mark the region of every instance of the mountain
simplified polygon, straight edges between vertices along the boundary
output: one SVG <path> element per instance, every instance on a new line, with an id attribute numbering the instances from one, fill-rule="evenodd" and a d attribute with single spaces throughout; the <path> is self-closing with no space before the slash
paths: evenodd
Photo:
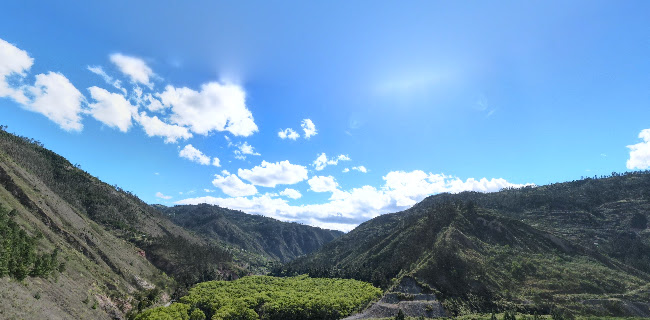
<path id="1" fill-rule="evenodd" d="M 450 315 L 513 309 L 531 313 L 548 313 L 557 308 L 580 314 L 650 316 L 650 231 L 648 227 L 650 191 L 650 173 L 636 172 L 599 179 L 590 179 L 544 186 L 505 190 L 490 194 L 471 192 L 430 196 L 410 209 L 401 212 L 383 215 L 366 222 L 347 234 L 325 245 L 321 250 L 293 261 L 274 272 L 281 275 L 308 273 L 313 276 L 342 277 L 370 281 L 387 289 L 406 275 L 433 289 Z"/>
<path id="2" fill-rule="evenodd" d="M 189 216 L 202 212 L 205 206 L 169 208 L 148 205 L 133 194 L 118 187 L 106 184 L 32 139 L 9 133 L 0 125 L 0 254 L 0 318 L 17 319 L 47 314 L 49 319 L 121 319 L 153 304 L 161 304 L 185 293 L 188 287 L 202 281 L 239 278 L 244 275 L 264 272 L 271 265 L 311 251 L 340 233 L 215 208 L 208 209 L 223 212 L 229 232 L 204 235 L 180 226 L 170 219 L 169 213 L 187 211 Z M 268 225 L 275 234 L 266 233 L 255 224 Z"/>
<path id="3" fill-rule="evenodd" d="M 234 245 L 241 249 L 257 254 L 271 261 L 289 262 L 297 257 L 314 251 L 343 234 L 343 232 L 323 229 L 295 223 L 288 223 L 262 216 L 247 214 L 243 212 L 206 204 L 199 205 L 186 205 L 162 208 L 161 211 L 177 224 L 213 239 Z"/>

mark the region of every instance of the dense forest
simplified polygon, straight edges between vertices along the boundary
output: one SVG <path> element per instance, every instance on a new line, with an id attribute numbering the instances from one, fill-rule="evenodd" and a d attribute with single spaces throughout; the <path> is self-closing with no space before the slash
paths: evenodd
<path id="1" fill-rule="evenodd" d="M 46 277 L 56 271 L 63 271 L 65 267 L 65 262 L 59 262 L 58 255 L 60 250 L 56 249 L 51 252 L 38 253 L 37 248 L 37 243 L 40 237 L 28 235 L 13 219 L 16 214 L 15 210 L 8 211 L 0 206 L 0 277 L 9 276 L 19 280 L 24 280 L 27 276 L 38 277 Z"/>
<path id="2" fill-rule="evenodd" d="M 188 294 L 169 307 L 161 307 L 148 310 L 137 316 L 135 320 L 182 319 L 207 319 L 224 320 L 229 319 L 252 320 L 261 319 L 272 320 L 327 319 L 339 319 L 359 310 L 381 295 L 381 290 L 363 282 L 353 280 L 333 279 L 316 279 L 303 276 L 297 277 L 278 278 L 265 276 L 252 276 L 233 281 L 214 281 L 202 283 L 192 288 Z"/>

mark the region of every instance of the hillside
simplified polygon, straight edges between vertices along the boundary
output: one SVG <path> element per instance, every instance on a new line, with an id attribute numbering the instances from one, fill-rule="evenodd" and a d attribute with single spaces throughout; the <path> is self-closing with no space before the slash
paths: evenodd
<path id="1" fill-rule="evenodd" d="M 408 275 L 433 289 L 451 314 L 495 311 L 515 308 L 525 312 L 550 314 L 551 309 L 559 306 L 580 314 L 650 316 L 650 279 L 648 259 L 650 255 L 650 232 L 647 228 L 650 173 L 631 173 L 623 176 L 618 175 L 604 179 L 589 179 L 540 187 L 530 187 L 487 194 L 468 192 L 453 195 L 445 194 L 430 197 L 406 211 L 381 216 L 364 223 L 349 233 L 326 245 L 318 252 L 296 260 L 277 270 L 277 274 L 293 274 L 308 273 L 313 276 L 334 276 L 370 281 L 385 288 L 396 282 L 392 279 Z"/>
<path id="2" fill-rule="evenodd" d="M 243 212 L 206 204 L 199 205 L 187 205 L 170 207 L 161 209 L 172 221 L 179 225 L 204 235 L 210 238 L 234 245 L 241 249 L 260 255 L 271 261 L 289 262 L 297 257 L 314 251 L 343 234 L 339 231 L 329 230 L 293 223 L 288 223 L 262 216 L 247 214 Z"/>
<path id="3" fill-rule="evenodd" d="M 47 313 L 51 319 L 85 318 L 94 319 L 124 318 L 128 312 L 146 308 L 154 303 L 163 303 L 174 297 L 183 295 L 191 285 L 202 281 L 235 279 L 242 276 L 261 272 L 277 261 L 305 253 L 332 239 L 338 233 L 319 229 L 236 213 L 241 219 L 259 223 L 272 220 L 273 230 L 285 230 L 282 235 L 287 244 L 279 251 L 266 253 L 260 243 L 277 244 L 277 237 L 263 238 L 268 234 L 242 235 L 250 226 L 246 224 L 240 230 L 234 217 L 230 214 L 228 226 L 238 234 L 231 236 L 221 233 L 219 238 L 205 236 L 177 225 L 156 206 L 150 206 L 131 193 L 104 183 L 32 139 L 11 134 L 0 128 L 0 212 L 1 222 L 10 228 L 17 237 L 0 238 L 4 248 L 0 251 L 0 295 L 5 303 L 0 308 L 0 318 L 27 318 L 31 315 Z M 237 242 L 230 243 L 230 239 L 246 239 L 245 245 L 256 243 L 256 250 L 248 251 Z M 13 243 L 19 243 L 24 249 L 6 251 Z M 11 272 L 3 272 L 6 261 Z M 19 261 L 23 269 L 14 266 Z M 26 273 L 33 274 L 22 279 Z"/>

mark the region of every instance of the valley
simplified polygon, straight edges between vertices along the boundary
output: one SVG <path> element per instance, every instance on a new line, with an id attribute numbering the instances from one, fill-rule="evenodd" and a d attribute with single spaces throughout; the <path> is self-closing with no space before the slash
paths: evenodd
<path id="1" fill-rule="evenodd" d="M 0 221 L 3 232 L 0 265 L 0 295 L 5 303 L 0 308 L 0 318 L 17 319 L 45 313 L 49 319 L 335 319 L 367 319 L 392 317 L 469 317 L 511 311 L 521 315 L 563 318 L 592 316 L 605 317 L 650 317 L 650 232 L 648 225 L 650 202 L 650 172 L 630 172 L 542 186 L 505 189 L 494 193 L 465 192 L 430 196 L 405 211 L 381 215 L 346 233 L 286 222 L 207 204 L 174 206 L 149 205 L 131 193 L 101 181 L 35 141 L 0 130 Z"/>

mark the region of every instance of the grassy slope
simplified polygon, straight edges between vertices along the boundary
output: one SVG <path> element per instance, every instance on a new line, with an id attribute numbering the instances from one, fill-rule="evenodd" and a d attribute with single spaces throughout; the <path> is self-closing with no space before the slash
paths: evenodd
<path id="1" fill-rule="evenodd" d="M 457 313 L 509 308 L 548 313 L 552 305 L 563 305 L 580 313 L 607 314 L 626 314 L 625 300 L 650 301 L 648 282 L 650 278 L 644 263 L 648 257 L 648 231 L 629 225 L 633 215 L 646 215 L 649 174 L 638 173 L 614 178 L 583 181 L 488 194 L 470 193 L 434 196 L 403 212 L 380 216 L 361 225 L 353 231 L 326 245 L 318 252 L 290 263 L 277 273 L 291 274 L 307 272 L 314 276 L 340 276 L 369 281 L 386 288 L 394 277 L 410 274 L 438 290 L 448 309 Z M 581 301 L 590 301 L 594 306 L 587 308 Z"/>
<path id="2" fill-rule="evenodd" d="M 16 209 L 17 213 L 15 220 L 31 235 L 43 235 L 38 246 L 44 251 L 50 251 L 56 247 L 62 250 L 58 260 L 66 263 L 65 270 L 47 279 L 37 278 L 28 278 L 21 282 L 4 278 L 0 279 L 0 296 L 3 301 L 0 307 L 0 318 L 29 318 L 35 314 L 47 314 L 53 319 L 83 318 L 110 319 L 115 315 L 119 316 L 129 309 L 131 303 L 137 303 L 132 298 L 132 292 L 149 288 L 149 284 L 156 284 L 161 287 L 167 287 L 171 281 L 145 259 L 138 255 L 136 246 L 118 238 L 68 204 L 40 180 L 13 161 L 0 151 L 0 205 L 6 209 Z"/>
<path id="3" fill-rule="evenodd" d="M 309 253 L 318 249 L 324 244 L 344 234 L 339 231 L 329 230 L 293 223 L 287 223 L 261 216 L 248 214 L 238 211 L 205 204 L 203 205 L 186 205 L 161 209 L 165 214 L 169 216 L 172 221 L 182 226 L 207 236 L 236 246 L 247 251 L 256 253 L 270 260 L 285 262 L 292 260 L 299 256 Z"/>
<path id="4" fill-rule="evenodd" d="M 155 207 L 147 205 L 131 193 L 105 183 L 85 172 L 35 141 L 0 130 L 0 204 L 6 209 L 16 209 L 18 213 L 16 220 L 31 234 L 44 234 L 39 244 L 43 250 L 62 249 L 61 259 L 67 259 L 67 270 L 56 279 L 28 279 L 20 283 L 4 278 L 0 291 L 0 296 L 11 302 L 0 308 L 0 318 L 23 317 L 29 314 L 40 314 L 44 310 L 51 310 L 52 318 L 103 318 L 113 315 L 121 316 L 132 307 L 136 307 L 144 290 L 149 290 L 154 284 L 171 294 L 171 286 L 180 288 L 179 295 L 192 283 L 217 279 L 232 279 L 268 268 L 268 263 L 308 249 L 304 244 L 314 244 L 307 237 L 314 235 L 318 244 L 326 240 L 330 231 L 318 231 L 305 235 L 301 232 L 312 227 L 301 226 L 294 238 L 301 238 L 304 243 L 292 242 L 279 255 L 245 251 L 235 243 L 227 243 L 228 239 L 211 239 L 177 225 Z M 286 224 L 290 230 L 294 225 L 274 221 L 281 229 Z M 42 298 L 31 301 L 25 297 L 35 296 L 37 291 Z M 264 235 L 256 236 L 255 241 L 265 243 Z M 236 221 L 231 221 L 231 228 L 237 228 Z M 138 253 L 145 250 L 146 259 Z M 175 278 L 170 280 L 162 271 Z"/>

